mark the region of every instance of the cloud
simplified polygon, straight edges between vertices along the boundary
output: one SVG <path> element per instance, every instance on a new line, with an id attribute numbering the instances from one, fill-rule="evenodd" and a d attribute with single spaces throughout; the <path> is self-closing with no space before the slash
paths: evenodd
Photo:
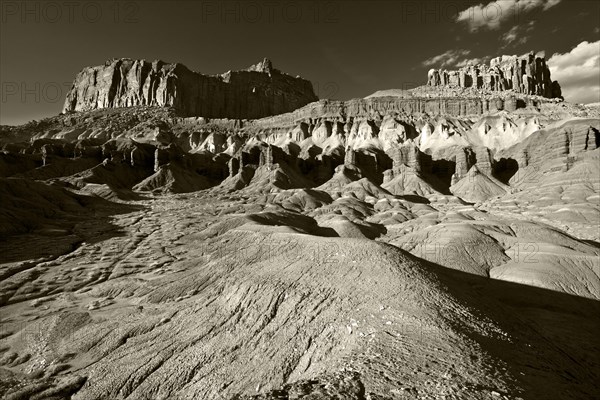
<path id="1" fill-rule="evenodd" d="M 562 0 L 546 0 L 548 1 L 544 2 L 543 9 L 545 11 L 550 8 L 555 6 L 559 4 Z"/>
<path id="2" fill-rule="evenodd" d="M 515 25 L 508 31 L 501 36 L 501 40 L 502 40 L 504 44 L 501 48 L 506 48 L 512 45 L 521 45 L 527 43 L 530 37 L 529 33 L 534 30 L 535 21 L 531 21 L 524 25 Z"/>
<path id="3" fill-rule="evenodd" d="M 461 68 L 469 65 L 473 65 L 473 66 L 481 64 L 486 64 L 488 63 L 490 58 L 488 57 L 485 57 L 481 58 L 476 58 L 464 59 L 456 63 L 455 66 Z"/>
<path id="4" fill-rule="evenodd" d="M 540 8 L 545 11 L 559 4 L 562 0 L 496 0 L 485 5 L 481 4 L 470 7 L 458 13 L 455 21 L 466 24 L 471 32 L 475 32 L 481 29 L 495 30 L 499 29 L 501 25 L 511 19 L 518 24 L 523 14 Z"/>
<path id="5" fill-rule="evenodd" d="M 568 53 L 561 54 L 557 53 L 548 59 L 547 64 L 550 68 L 552 79 L 558 81 L 562 88 L 563 95 L 567 101 L 578 103 L 585 103 L 600 102 L 600 40 L 592 43 L 585 41 L 579 44 Z"/>
<path id="6" fill-rule="evenodd" d="M 456 67 L 460 68 L 469 65 L 475 65 L 489 63 L 490 57 L 486 56 L 481 58 L 477 57 L 468 58 L 472 51 L 465 49 L 459 49 L 457 50 L 450 50 L 430 58 L 422 62 L 422 66 L 441 68 Z"/>
<path id="7" fill-rule="evenodd" d="M 460 60 L 468 56 L 472 51 L 464 49 L 460 49 L 458 50 L 449 50 L 443 53 L 428 59 L 422 62 L 422 66 L 435 66 L 439 68 L 444 68 L 444 67 L 457 65 Z"/>

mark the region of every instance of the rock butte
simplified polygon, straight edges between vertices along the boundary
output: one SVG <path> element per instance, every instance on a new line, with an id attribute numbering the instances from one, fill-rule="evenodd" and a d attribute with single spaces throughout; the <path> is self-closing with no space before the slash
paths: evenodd
<path id="1" fill-rule="evenodd" d="M 219 118 L 253 119 L 293 110 L 317 99 L 310 82 L 298 77 L 291 77 L 274 68 L 270 60 L 266 59 L 242 71 L 229 71 L 223 74 L 212 76 L 204 75 L 191 71 L 183 65 L 165 63 L 159 60 L 152 62 L 128 59 L 116 59 L 108 61 L 102 66 L 84 68 L 77 76 L 70 91 L 68 92 L 63 111 L 82 111 L 105 108 L 147 105 L 152 106 L 171 106 L 177 108 L 182 114 Z"/>
<path id="2" fill-rule="evenodd" d="M 0 324 L 0 397 L 10 399 L 276 399 L 285 398 L 402 399 L 409 398 L 492 399 L 595 398 L 600 374 L 596 338 L 600 325 L 600 109 L 560 100 L 542 58 L 495 58 L 489 67 L 471 67 L 472 84 L 460 74 L 430 73 L 428 84 L 411 90 L 385 90 L 359 100 L 317 100 L 309 82 L 280 73 L 266 60 L 246 70 L 215 76 L 199 75 L 180 65 L 120 59 L 83 70 L 77 77 L 61 115 L 16 127 L 0 126 Z"/>
<path id="3" fill-rule="evenodd" d="M 521 57 L 515 56 L 503 56 L 491 59 L 489 66 L 484 64 L 478 65 L 468 65 L 457 70 L 449 70 L 431 69 L 428 73 L 428 86 L 443 86 L 451 88 L 469 88 L 484 89 L 490 91 L 499 91 L 512 90 L 518 93 L 542 96 L 548 98 L 558 98 L 562 96 L 560 85 L 557 81 L 552 81 L 550 71 L 546 64 L 545 58 L 541 56 L 536 56 L 533 52 Z"/>

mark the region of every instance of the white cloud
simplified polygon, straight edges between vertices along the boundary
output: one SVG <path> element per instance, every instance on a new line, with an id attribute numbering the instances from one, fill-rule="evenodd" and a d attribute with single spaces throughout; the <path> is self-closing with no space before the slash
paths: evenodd
<path id="1" fill-rule="evenodd" d="M 481 58 L 477 57 L 468 58 L 472 51 L 465 49 L 459 49 L 457 50 L 450 50 L 430 58 L 422 62 L 422 65 L 427 67 L 444 68 L 456 67 L 459 68 L 469 65 L 475 65 L 488 63 L 491 58 L 486 56 Z"/>
<path id="2" fill-rule="evenodd" d="M 501 36 L 501 40 L 505 43 L 501 48 L 505 48 L 514 45 L 521 45 L 527 43 L 530 37 L 529 32 L 533 31 L 535 23 L 535 21 L 531 21 L 524 25 L 515 25 L 508 31 Z"/>
<path id="3" fill-rule="evenodd" d="M 585 103 L 600 102 L 600 40 L 592 43 L 585 41 L 579 44 L 568 53 L 561 54 L 557 53 L 552 56 L 547 62 L 551 72 L 552 79 L 558 81 L 562 88 L 563 97 L 568 101 L 576 103 Z"/>
<path id="4" fill-rule="evenodd" d="M 548 0 L 544 3 L 543 8 L 544 11 L 550 8 L 555 6 L 561 2 L 563 0 Z"/>
<path id="5" fill-rule="evenodd" d="M 428 59 L 422 62 L 422 65 L 427 66 L 434 66 L 438 68 L 442 68 L 456 65 L 464 58 L 468 56 L 472 51 L 464 49 L 460 49 L 458 50 L 449 50 L 443 53 Z"/>
<path id="6" fill-rule="evenodd" d="M 469 65 L 473 65 L 473 66 L 481 64 L 487 64 L 489 61 L 489 57 L 484 57 L 482 58 L 476 58 L 464 59 L 456 63 L 455 66 L 461 68 Z"/>
<path id="7" fill-rule="evenodd" d="M 502 39 L 505 43 L 506 44 L 510 44 L 517 40 L 518 36 L 519 29 L 519 25 L 515 25 L 514 27 L 509 30 L 509 31 L 502 35 Z"/>
<path id="8" fill-rule="evenodd" d="M 481 4 L 467 8 L 459 13 L 455 21 L 459 22 L 466 23 L 472 33 L 482 29 L 497 30 L 504 23 L 510 20 L 519 25 L 521 19 L 525 13 L 540 8 L 545 11 L 559 4 L 562 0 L 495 0 L 485 5 Z"/>

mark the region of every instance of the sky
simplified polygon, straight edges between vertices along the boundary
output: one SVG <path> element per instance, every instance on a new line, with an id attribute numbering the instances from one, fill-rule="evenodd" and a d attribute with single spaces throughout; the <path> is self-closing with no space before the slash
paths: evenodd
<path id="1" fill-rule="evenodd" d="M 389 0 L 358 0 L 336 1 L 323 0 L 163 1 L 153 0 L 131 1 L 95 0 L 21 1 L 3 0 L 0 4 L 0 124 L 14 125 L 60 113 L 67 93 L 76 74 L 85 66 L 100 65 L 110 58 L 126 58 L 180 62 L 192 70 L 207 74 L 215 74 L 248 67 L 266 57 L 272 60 L 274 67 L 294 76 L 299 75 L 311 81 L 318 97 L 344 100 L 365 96 L 382 89 L 409 89 L 426 83 L 427 71 L 433 67 L 455 68 L 470 62 L 485 61 L 500 55 L 520 55 L 530 52 L 544 52 L 554 80 L 559 80 L 567 101 L 585 103 L 600 102 L 600 2 L 575 0 L 417 1 Z"/>

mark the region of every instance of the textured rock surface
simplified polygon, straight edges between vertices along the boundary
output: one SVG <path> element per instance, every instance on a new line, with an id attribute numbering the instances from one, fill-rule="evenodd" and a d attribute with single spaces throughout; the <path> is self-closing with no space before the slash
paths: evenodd
<path id="1" fill-rule="evenodd" d="M 7 398 L 35 398 L 110 399 L 187 398 L 341 398 L 345 399 L 443 397 L 460 399 L 531 398 L 593 398 L 598 370 L 595 336 L 599 325 L 597 301 L 507 281 L 518 279 L 518 263 L 539 275 L 550 264 L 555 275 L 567 261 L 580 282 L 591 282 L 596 247 L 543 225 L 521 221 L 499 210 L 491 216 L 472 205 L 416 202 L 381 191 L 374 205 L 355 197 L 358 186 L 376 192 L 363 178 L 345 185 L 348 194 L 335 200 L 317 189 L 262 194 L 248 190 L 227 194 L 220 188 L 183 197 L 162 196 L 135 202 L 136 206 L 113 203 L 69 220 L 54 220 L 54 228 L 39 226 L 25 238 L 13 238 L 5 244 L 0 282 L 3 318 L 0 394 Z M 51 254 L 23 260 L 32 245 Z M 16 206 L 31 192 L 10 188 Z M 379 227 L 380 242 L 367 239 Z M 541 256 L 539 265 L 526 263 Z M 504 280 L 487 278 L 487 271 Z M 522 245 L 534 245 L 535 253 Z"/>
<path id="2" fill-rule="evenodd" d="M 310 82 L 306 80 L 289 76 L 272 67 L 271 62 L 267 59 L 242 71 L 229 71 L 223 74 L 214 76 L 203 75 L 192 71 L 180 64 L 171 64 L 160 61 L 149 62 L 144 60 L 116 59 L 107 62 L 101 66 L 84 68 L 77 76 L 67 96 L 63 111 L 83 111 L 104 108 L 138 106 L 142 105 L 173 106 L 185 115 L 219 118 L 253 119 L 291 111 L 317 99 Z"/>
<path id="3" fill-rule="evenodd" d="M 470 88 L 483 89 L 487 91 L 501 91 L 512 90 L 519 93 L 542 96 L 548 98 L 556 98 L 561 97 L 561 91 L 559 83 L 551 80 L 550 72 L 544 57 L 531 53 L 524 56 L 503 56 L 492 59 L 489 65 L 482 64 L 478 65 L 470 65 L 454 70 L 431 69 L 428 73 L 428 86 L 443 86 L 451 88 Z"/>
<path id="4" fill-rule="evenodd" d="M 253 121 L 190 116 L 175 107 L 106 108 L 62 115 L 18 127 L 0 127 L 0 324 L 0 397 L 10 399 L 323 399 L 588 399 L 597 397 L 600 278 L 600 121 L 597 110 L 510 91 L 474 97 L 387 96 L 341 102 L 318 101 L 289 113 Z M 269 61 L 252 66 L 250 74 L 275 74 Z M 445 88 L 429 86 L 414 93 L 432 93 Z"/>

